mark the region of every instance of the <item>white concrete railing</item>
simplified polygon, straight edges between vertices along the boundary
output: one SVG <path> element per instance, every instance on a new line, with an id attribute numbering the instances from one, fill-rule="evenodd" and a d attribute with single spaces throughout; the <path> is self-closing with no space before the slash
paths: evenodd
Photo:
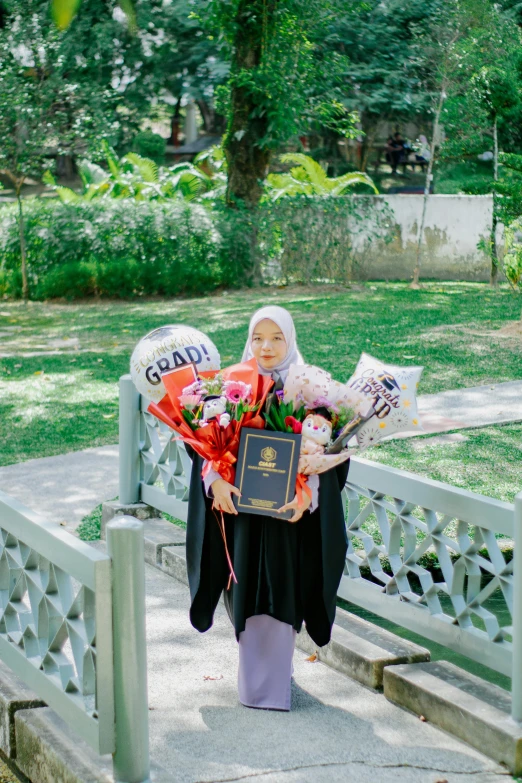
<path id="1" fill-rule="evenodd" d="M 0 659 L 100 755 L 112 752 L 115 780 L 140 782 L 149 780 L 148 715 L 146 673 L 143 525 L 132 517 L 118 517 L 107 526 L 108 555 L 75 538 L 54 522 L 47 520 L 0 491 Z"/>
<path id="2" fill-rule="evenodd" d="M 347 515 L 346 526 L 349 545 L 345 571 L 338 593 L 340 597 L 513 678 L 513 717 L 522 721 L 522 564 L 518 540 L 522 535 L 522 492 L 513 505 L 358 458 L 352 458 L 345 491 Z M 129 375 L 120 380 L 120 502 L 124 504 L 142 501 L 186 521 L 191 464 L 182 443 L 173 439 L 173 432 L 147 411 L 147 402 L 136 392 Z M 500 546 L 498 535 L 514 541 L 515 559 L 511 559 Z M 490 605 L 491 595 L 497 591 L 503 598 L 505 609 L 501 614 Z M 427 553 L 436 553 L 437 569 L 428 568 L 425 559 Z"/>

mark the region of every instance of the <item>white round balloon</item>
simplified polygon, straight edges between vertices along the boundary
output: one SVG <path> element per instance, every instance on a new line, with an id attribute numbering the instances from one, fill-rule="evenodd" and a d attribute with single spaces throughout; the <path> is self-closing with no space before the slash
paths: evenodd
<path id="1" fill-rule="evenodd" d="M 166 392 L 161 376 L 169 371 L 194 362 L 199 372 L 220 370 L 220 356 L 216 347 L 209 337 L 197 329 L 184 325 L 167 325 L 154 330 L 141 339 L 134 349 L 131 359 L 131 377 L 138 391 L 152 401 L 159 402 Z"/>

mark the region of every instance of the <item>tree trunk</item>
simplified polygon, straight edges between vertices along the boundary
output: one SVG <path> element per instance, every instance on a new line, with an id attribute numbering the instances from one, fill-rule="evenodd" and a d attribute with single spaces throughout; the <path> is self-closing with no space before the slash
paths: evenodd
<path id="1" fill-rule="evenodd" d="M 435 155 L 435 147 L 438 134 L 440 118 L 446 94 L 443 86 L 440 93 L 434 121 L 432 139 L 430 150 L 430 158 L 428 165 L 425 182 L 423 204 L 422 214 L 418 234 L 417 241 L 416 264 L 414 270 L 411 288 L 417 289 L 420 288 L 420 265 L 422 244 L 428 200 L 432 178 L 432 174 Z"/>
<path id="2" fill-rule="evenodd" d="M 362 126 L 363 134 L 364 132 L 360 150 L 360 171 L 365 172 L 367 169 L 369 156 L 374 144 L 377 128 L 376 123 L 367 122 L 367 123 L 363 122 Z"/>
<path id="3" fill-rule="evenodd" d="M 181 98 L 178 98 L 175 108 L 174 113 L 171 119 L 171 130 L 170 143 L 175 147 L 179 147 L 180 122 L 180 118 Z"/>
<path id="4" fill-rule="evenodd" d="M 498 279 L 498 251 L 496 239 L 496 233 L 498 221 L 495 206 L 495 193 L 494 193 L 492 226 L 490 243 L 491 251 L 491 261 L 490 284 L 493 288 L 497 285 Z M 495 113 L 493 128 L 494 156 L 494 165 L 493 176 L 494 182 L 498 182 L 498 158 L 499 154 L 498 143 L 498 136 L 497 117 Z"/>
<path id="5" fill-rule="evenodd" d="M 23 179 L 20 179 L 16 186 L 16 196 L 18 204 L 19 214 L 19 233 L 21 257 L 22 289 L 22 296 L 25 303 L 28 301 L 28 289 L 27 266 L 26 254 L 25 229 L 21 195 L 21 190 L 23 183 Z"/>
<path id="6" fill-rule="evenodd" d="M 228 169 L 227 202 L 230 206 L 240 200 L 250 208 L 256 207 L 262 195 L 262 184 L 267 174 L 271 151 L 261 146 L 268 132 L 268 120 L 265 112 L 259 117 L 259 107 L 254 94 L 244 78 L 241 86 L 233 79 L 239 72 L 251 70 L 260 65 L 263 48 L 264 20 L 270 30 L 274 10 L 274 0 L 239 0 L 236 17 L 236 28 L 231 72 L 232 76 L 231 103 L 230 117 L 224 145 Z"/>
<path id="7" fill-rule="evenodd" d="M 214 122 L 215 113 L 213 109 L 205 100 L 199 99 L 196 103 L 200 111 L 203 121 L 203 128 L 205 132 L 209 135 L 215 133 Z"/>
<path id="8" fill-rule="evenodd" d="M 494 182 L 498 181 L 498 158 L 499 154 L 498 143 L 498 132 L 497 117 L 495 113 L 493 128 L 494 153 Z"/>
<path id="9" fill-rule="evenodd" d="M 56 173 L 59 178 L 69 181 L 73 178 L 74 174 L 74 162 L 73 155 L 69 154 L 63 154 L 57 156 L 56 163 Z"/>

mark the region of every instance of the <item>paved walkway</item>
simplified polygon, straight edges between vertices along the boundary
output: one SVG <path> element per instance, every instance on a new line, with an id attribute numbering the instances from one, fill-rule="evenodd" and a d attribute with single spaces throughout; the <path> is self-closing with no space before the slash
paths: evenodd
<path id="1" fill-rule="evenodd" d="M 522 421 L 522 380 L 445 392 L 433 395 L 423 395 L 419 397 L 419 414 L 425 433 L 438 433 L 451 430 L 517 421 Z M 406 432 L 402 437 L 411 437 Z"/>
<path id="2" fill-rule="evenodd" d="M 99 503 L 116 498 L 118 494 L 118 445 L 111 445 L 57 456 L 30 460 L 13 465 L 0 468 L 0 490 L 17 499 L 33 510 L 37 510 L 54 521 L 61 523 L 65 522 L 68 529 L 74 530 L 85 515 L 89 514 Z"/>
<path id="3" fill-rule="evenodd" d="M 294 660 L 295 670 L 291 713 L 283 713 L 246 709 L 238 703 L 236 686 L 238 651 L 232 628 L 221 603 L 212 629 L 202 636 L 191 627 L 188 618 L 188 588 L 162 572 L 147 565 L 147 619 L 151 752 L 154 759 L 171 772 L 176 783 L 260 780 L 264 783 L 437 783 L 501 783 L 511 778 L 504 769 L 464 744 L 387 701 L 383 695 L 370 690 L 321 663 L 306 662 L 306 654 L 297 649 Z"/>
<path id="4" fill-rule="evenodd" d="M 112 445 L 53 457 L 37 459 L 0 468 L 0 489 L 32 508 L 40 511 L 58 522 L 66 522 L 68 529 L 74 530 L 84 516 L 103 501 L 115 498 L 118 494 L 118 445 Z M 484 386 L 419 397 L 419 411 L 426 433 L 442 433 L 451 430 L 522 420 L 522 380 L 490 386 Z M 412 437 L 406 433 L 397 437 Z"/>
<path id="5" fill-rule="evenodd" d="M 500 783 L 511 778 L 504 769 L 464 744 L 387 701 L 382 694 L 375 693 L 321 663 L 307 663 L 305 653 L 296 652 L 292 710 L 289 714 L 251 710 L 238 705 L 236 684 L 237 644 L 223 608 L 220 604 L 214 627 L 205 635 L 198 634 L 188 623 L 188 588 L 161 572 L 147 565 L 147 618 L 151 737 L 151 755 L 171 773 L 176 783 L 203 783 L 259 779 L 265 783 L 428 783 Z M 99 502 L 117 495 L 117 447 L 111 446 L 50 458 L 40 459 L 0 469 L 0 488 L 58 522 L 66 520 L 70 529 Z M 477 426 L 499 420 L 522 419 L 519 399 L 522 384 L 502 384 L 494 390 L 486 388 L 448 394 L 442 408 L 434 405 L 443 395 L 431 396 L 433 416 L 442 410 L 448 419 L 466 426 Z M 510 419 L 501 418 L 494 408 L 500 399 L 510 401 Z M 470 407 L 477 413 L 480 400 L 484 403 L 475 419 L 466 418 Z"/>

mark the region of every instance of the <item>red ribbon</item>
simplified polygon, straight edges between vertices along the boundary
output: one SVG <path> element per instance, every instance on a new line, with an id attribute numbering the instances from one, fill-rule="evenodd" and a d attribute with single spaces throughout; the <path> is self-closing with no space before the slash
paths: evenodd
<path id="1" fill-rule="evenodd" d="M 229 450 L 215 459 L 209 459 L 201 472 L 204 479 L 212 469 L 219 474 L 219 476 L 229 483 L 233 484 L 235 476 L 235 470 L 233 466 L 237 459 Z"/>
<path id="2" fill-rule="evenodd" d="M 220 510 L 220 518 L 213 507 L 214 514 L 216 518 L 223 540 L 225 549 L 226 556 L 229 568 L 229 577 L 227 587 L 227 591 L 230 589 L 232 578 L 237 585 L 238 582 L 234 570 L 227 543 L 225 525 L 223 512 Z"/>
<path id="3" fill-rule="evenodd" d="M 307 477 L 303 474 L 298 473 L 296 479 L 296 492 L 299 506 L 303 506 L 303 490 L 310 500 L 312 499 L 312 492 L 310 488 L 307 483 Z"/>
<path id="4" fill-rule="evenodd" d="M 259 374 L 256 359 L 251 360 L 224 369 L 222 373 L 224 380 L 240 380 L 252 386 L 253 398 L 251 403 L 255 410 L 244 413 L 240 421 L 232 420 L 227 428 L 220 428 L 218 421 L 210 421 L 206 427 L 193 429 L 183 416 L 179 398 L 184 388 L 194 381 L 198 376 L 193 365 L 184 366 L 163 375 L 162 377 L 167 393 L 159 403 L 150 403 L 147 410 L 171 428 L 202 457 L 208 462 L 203 471 L 203 478 L 213 469 L 224 479 L 233 485 L 235 474 L 235 464 L 239 447 L 240 431 L 242 426 L 262 429 L 266 426 L 264 420 L 260 414 L 269 391 L 274 383 L 271 377 Z M 218 521 L 230 570 L 229 589 L 232 578 L 237 583 L 227 545 L 223 515 L 221 511 L 221 520 Z M 200 373 L 200 377 L 213 377 L 216 372 Z"/>

